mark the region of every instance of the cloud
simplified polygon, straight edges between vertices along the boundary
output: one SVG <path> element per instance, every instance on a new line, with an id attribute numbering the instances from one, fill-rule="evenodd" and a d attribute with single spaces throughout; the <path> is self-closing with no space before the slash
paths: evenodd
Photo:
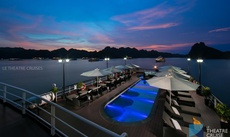
<path id="1" fill-rule="evenodd" d="M 162 29 L 169 28 L 175 26 L 179 25 L 177 24 L 179 23 L 167 23 L 165 24 L 156 25 L 150 26 L 141 26 L 131 27 L 127 29 L 130 30 L 143 30 L 158 29 Z"/>
<path id="2" fill-rule="evenodd" d="M 228 28 L 222 28 L 211 30 L 210 29 L 209 33 L 216 32 L 223 32 L 230 31 L 230 27 L 226 27 Z"/>
<path id="3" fill-rule="evenodd" d="M 120 15 L 112 17 L 112 20 L 114 20 L 119 22 L 127 26 L 131 26 L 139 24 L 147 24 L 156 20 L 160 18 L 162 18 L 172 13 L 175 9 L 172 8 L 162 9 L 162 5 L 159 5 L 159 6 L 152 8 L 136 12 L 128 14 Z"/>
<path id="4" fill-rule="evenodd" d="M 80 34 L 76 33 L 73 33 L 74 27 L 75 29 L 77 25 L 72 25 L 73 23 L 72 24 L 67 22 L 59 22 L 55 21 L 55 18 L 47 16 L 41 15 L 32 15 L 24 13 L 18 11 L 18 12 L 10 10 L 0 10 L 0 23 L 2 31 L 8 35 L 14 38 L 18 38 L 17 37 L 20 39 L 23 33 L 40 34 L 50 34 L 61 35 L 76 36 Z M 66 28 L 72 28 L 68 30 L 63 30 Z M 64 26 L 68 26 L 69 27 L 64 27 Z"/>
<path id="5" fill-rule="evenodd" d="M 172 51 L 177 52 L 179 50 L 188 48 L 186 49 L 190 49 L 190 46 L 194 45 L 194 43 L 177 43 L 175 44 L 156 44 L 145 46 L 135 46 L 136 48 L 140 50 L 140 49 L 153 50 L 159 51 L 161 52 Z"/>
<path id="6" fill-rule="evenodd" d="M 102 34 L 99 33 L 94 35 L 90 38 L 90 41 L 94 42 L 93 41 L 95 42 L 104 43 L 110 43 L 115 42 L 113 40 L 106 36 Z"/>
<path id="7" fill-rule="evenodd" d="M 188 10 L 193 6 L 193 2 L 186 2 L 189 4 L 184 4 L 180 5 L 180 4 L 176 6 L 173 6 L 169 3 L 165 2 L 163 3 L 151 8 L 142 10 L 127 14 L 119 15 L 115 16 L 111 18 L 113 20 L 121 23 L 126 27 L 128 27 L 127 31 L 128 30 L 139 30 L 158 29 L 162 29 L 173 27 L 179 25 L 178 20 L 179 14 L 184 12 Z M 175 20 L 175 16 L 177 16 L 177 20 Z"/>

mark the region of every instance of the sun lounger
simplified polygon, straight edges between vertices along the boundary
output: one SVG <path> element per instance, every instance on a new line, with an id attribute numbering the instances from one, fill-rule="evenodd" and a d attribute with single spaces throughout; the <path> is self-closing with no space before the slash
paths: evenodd
<path id="1" fill-rule="evenodd" d="M 163 132 L 163 136 L 166 137 L 187 137 L 187 135 L 189 132 L 189 131 L 188 127 L 186 127 L 180 124 L 181 123 L 176 120 L 172 118 L 164 111 L 163 110 L 163 115 L 162 119 L 163 119 L 165 125 L 166 125 L 168 126 L 164 126 Z"/>
<path id="2" fill-rule="evenodd" d="M 183 97 L 174 95 L 171 91 L 171 97 L 176 100 L 177 100 L 178 103 L 189 106 L 194 106 L 195 108 L 195 103 L 193 99 L 194 98 Z M 169 91 L 168 94 L 170 94 Z"/>
<path id="3" fill-rule="evenodd" d="M 185 97 L 192 98 L 190 93 L 185 91 L 173 91 L 173 93 L 177 96 Z"/>
<path id="4" fill-rule="evenodd" d="M 163 115 L 162 119 L 163 119 L 165 125 L 166 125 L 168 126 L 164 126 L 163 131 L 164 137 L 188 137 L 189 133 L 189 128 L 181 123 L 181 122 L 175 119 L 174 119 L 168 115 L 165 111 L 163 111 Z M 203 136 L 206 136 L 207 134 L 206 129 L 207 128 L 203 127 Z M 196 135 L 194 136 L 196 137 Z"/>
<path id="5" fill-rule="evenodd" d="M 192 124 L 194 122 L 194 118 L 198 120 L 203 124 L 204 124 L 203 119 L 201 117 L 193 115 L 182 113 L 179 112 L 178 109 L 174 108 L 176 107 L 170 106 L 167 102 L 166 100 L 164 107 L 165 105 L 165 111 L 169 113 L 168 114 L 172 117 L 176 119 L 182 120 L 187 124 Z"/>
<path id="6" fill-rule="evenodd" d="M 195 107 L 195 103 L 193 99 L 192 98 L 180 97 L 177 96 L 177 101 L 182 104 L 184 105 L 191 106 Z"/>
<path id="7" fill-rule="evenodd" d="M 171 105 L 177 108 L 180 112 L 193 115 L 200 116 L 201 116 L 200 112 L 194 107 L 187 106 L 183 105 L 180 105 L 176 100 L 172 99 L 171 100 Z M 170 99 L 169 96 L 166 96 L 166 101 L 168 104 Z"/>

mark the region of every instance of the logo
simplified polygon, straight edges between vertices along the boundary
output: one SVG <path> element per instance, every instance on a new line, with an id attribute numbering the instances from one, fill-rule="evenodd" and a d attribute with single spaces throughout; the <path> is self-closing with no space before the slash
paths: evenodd
<path id="1" fill-rule="evenodd" d="M 222 137 L 225 135 L 223 134 L 228 134 L 228 129 L 217 129 L 215 128 L 211 129 L 208 125 L 207 130 L 206 137 Z"/>
<path id="2" fill-rule="evenodd" d="M 203 126 L 203 124 L 189 124 L 189 137 L 194 137 L 195 136 L 200 137 L 204 137 Z"/>

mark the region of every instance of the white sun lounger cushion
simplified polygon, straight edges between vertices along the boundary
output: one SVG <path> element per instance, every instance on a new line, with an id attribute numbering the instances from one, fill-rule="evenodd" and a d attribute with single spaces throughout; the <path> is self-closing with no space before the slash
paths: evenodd
<path id="1" fill-rule="evenodd" d="M 176 119 L 171 118 L 171 120 L 174 126 L 177 130 L 182 130 L 181 126 L 179 125 L 178 121 L 174 120 Z"/>
<path id="2" fill-rule="evenodd" d="M 172 99 L 173 104 L 177 106 L 179 106 L 178 102 L 176 100 Z"/>
<path id="3" fill-rule="evenodd" d="M 179 111 L 174 107 L 172 105 L 172 108 L 175 114 L 180 115 Z"/>

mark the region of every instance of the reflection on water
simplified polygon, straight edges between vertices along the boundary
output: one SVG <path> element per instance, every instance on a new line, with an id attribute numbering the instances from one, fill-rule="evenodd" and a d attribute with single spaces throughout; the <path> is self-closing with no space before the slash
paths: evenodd
<path id="1" fill-rule="evenodd" d="M 51 88 L 53 83 L 56 83 L 58 87 L 62 87 L 62 65 L 55 60 L 21 60 L 19 61 L 0 61 L 0 81 L 20 87 L 26 89 L 35 93 L 40 94 L 49 91 Z M 230 91 L 230 60 L 205 60 L 202 64 L 202 74 L 201 81 L 204 86 L 209 86 L 214 94 L 224 102 L 230 105 L 230 100 L 228 103 L 228 98 L 230 95 L 229 89 Z M 79 75 L 83 72 L 98 68 L 102 69 L 106 68 L 106 61 L 90 62 L 84 60 L 78 59 L 65 64 L 66 81 L 66 85 L 76 83 L 80 81 L 86 80 L 91 78 L 86 77 Z M 149 58 L 143 59 L 139 58 L 137 59 L 131 59 L 126 61 L 127 64 L 132 63 L 136 64 L 144 68 L 148 69 L 153 68 L 154 65 L 160 66 L 167 65 L 173 65 L 183 68 L 181 69 L 188 70 L 188 64 L 187 59 L 183 58 L 166 58 L 166 62 L 156 63 L 154 58 Z M 194 78 L 198 80 L 198 65 L 196 60 L 191 60 L 189 64 L 191 74 Z M 109 66 L 124 65 L 125 63 L 124 59 L 111 59 L 108 63 Z"/>

